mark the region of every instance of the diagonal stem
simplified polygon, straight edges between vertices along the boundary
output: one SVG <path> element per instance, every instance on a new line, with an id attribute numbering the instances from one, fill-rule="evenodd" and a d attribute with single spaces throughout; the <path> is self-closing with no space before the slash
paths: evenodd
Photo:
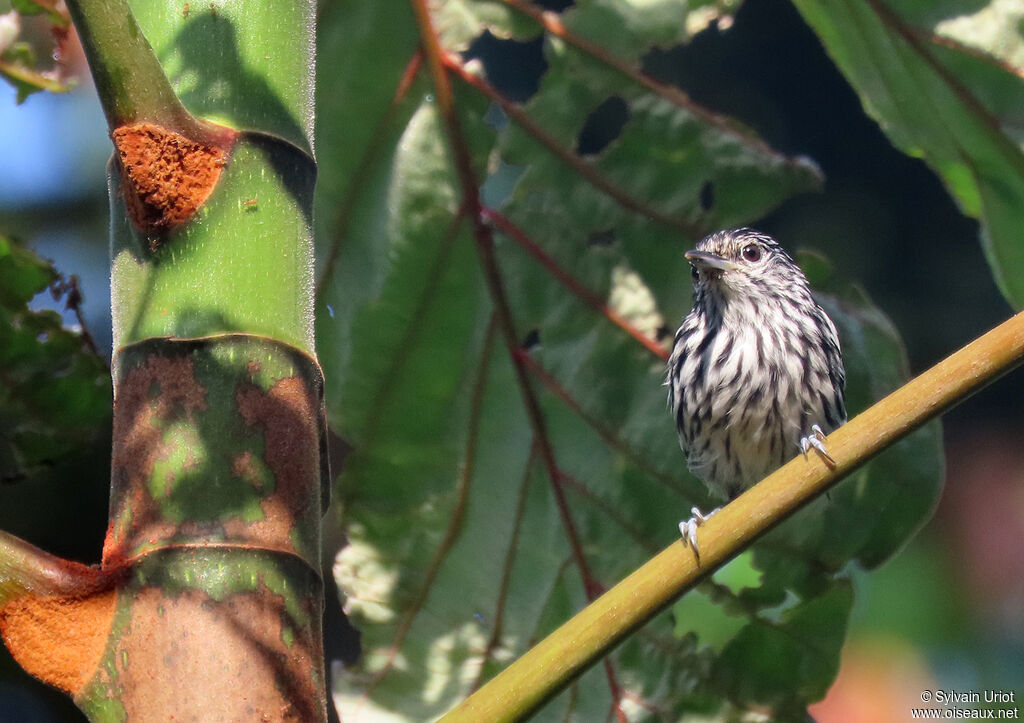
<path id="1" fill-rule="evenodd" d="M 133 122 L 150 121 L 179 132 L 192 140 L 224 142 L 228 133 L 193 117 L 177 97 L 154 52 L 138 25 L 127 0 L 67 0 L 68 9 L 81 40 L 110 130 Z"/>
<path id="2" fill-rule="evenodd" d="M 37 548 L 29 543 L 8 533 L 0 531 L 0 608 L 10 601 L 23 595 L 29 595 L 37 597 L 54 596 L 84 597 L 110 586 L 121 572 L 104 572 L 97 568 L 60 558 Z"/>
<path id="3" fill-rule="evenodd" d="M 509 721 L 525 719 L 626 638 L 669 605 L 701 579 L 715 571 L 765 533 L 886 448 L 1024 361 L 1024 312 L 1021 312 L 900 388 L 832 433 L 826 442 L 836 464 L 830 467 L 818 458 L 798 456 L 724 507 L 701 527 L 701 561 L 678 541 L 662 551 L 511 664 L 442 719 L 445 723 L 468 721 Z"/>

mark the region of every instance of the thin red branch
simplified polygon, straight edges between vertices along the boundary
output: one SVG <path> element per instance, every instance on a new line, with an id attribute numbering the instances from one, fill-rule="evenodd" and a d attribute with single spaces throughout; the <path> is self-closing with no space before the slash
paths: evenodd
<path id="1" fill-rule="evenodd" d="M 622 689 L 617 680 L 613 666 L 609 657 L 605 657 L 602 662 L 604 667 L 608 684 L 612 699 L 611 709 L 608 717 L 614 715 L 616 720 L 620 723 L 627 723 L 628 719 L 621 706 L 622 700 Z"/>
<path id="2" fill-rule="evenodd" d="M 484 80 L 470 72 L 456 55 L 445 53 L 442 57 L 444 64 L 464 82 L 484 95 L 500 107 L 507 116 L 554 155 L 569 166 L 592 185 L 627 210 L 648 218 L 694 239 L 705 235 L 703 230 L 681 218 L 670 216 L 647 203 L 636 198 L 601 174 L 597 168 L 563 146 L 542 127 L 531 119 L 518 105 L 505 97 Z"/>
<path id="3" fill-rule="evenodd" d="M 980 49 L 967 45 L 959 40 L 916 27 L 911 27 L 908 31 L 927 43 L 941 47 L 961 53 L 986 64 L 997 68 L 1004 72 L 1014 75 L 1024 80 L 1024 68 L 1020 68 L 1001 58 L 996 57 Z"/>
<path id="4" fill-rule="evenodd" d="M 559 470 L 543 413 L 529 375 L 519 354 L 519 340 L 495 254 L 492 229 L 482 218 L 478 183 L 473 170 L 469 149 L 462 130 L 445 64 L 445 54 L 434 28 L 426 0 L 410 0 L 419 25 L 424 51 L 434 81 L 437 106 L 444 122 L 462 188 L 464 209 L 472 222 L 482 269 L 513 366 L 525 409 L 549 477 L 552 491 L 572 553 L 590 599 L 594 585 L 577 528 L 560 482 Z"/>
<path id="5" fill-rule="evenodd" d="M 655 356 L 663 361 L 667 361 L 669 354 L 663 347 L 605 304 L 599 297 L 574 278 L 571 274 L 561 267 L 523 230 L 501 213 L 485 206 L 482 210 L 482 217 L 496 226 L 504 233 L 514 240 L 532 256 L 554 277 L 585 303 L 635 339 Z"/>
<path id="6" fill-rule="evenodd" d="M 421 50 L 417 50 L 409 60 L 399 80 L 392 98 L 380 117 L 353 173 L 352 178 L 338 207 L 334 233 L 329 252 L 320 277 L 317 283 L 317 296 L 319 296 L 330 277 L 337 260 L 351 213 L 366 186 L 362 181 L 380 152 L 385 146 L 384 142 L 394 116 L 406 97 L 422 65 L 423 55 Z"/>
<path id="7" fill-rule="evenodd" d="M 62 274 L 52 287 L 51 293 L 56 301 L 66 293 L 65 309 L 71 311 L 75 315 L 79 328 L 79 333 L 85 346 L 94 356 L 100 360 L 109 372 L 110 364 L 105 355 L 100 352 L 88 328 L 82 312 L 84 296 L 81 290 L 78 276 L 74 274 L 67 278 Z"/>

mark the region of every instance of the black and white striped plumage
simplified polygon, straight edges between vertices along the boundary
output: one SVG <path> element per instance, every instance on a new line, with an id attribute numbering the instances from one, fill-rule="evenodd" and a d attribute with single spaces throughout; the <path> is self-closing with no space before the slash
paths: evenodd
<path id="1" fill-rule="evenodd" d="M 819 304 L 813 299 L 803 272 L 771 236 L 746 228 L 720 231 L 703 239 L 686 257 L 692 264 L 694 283 L 694 306 L 677 333 L 668 368 L 669 402 L 690 471 L 729 500 L 802 451 L 815 447 L 829 460 L 821 438 L 846 421 L 844 398 L 845 375 L 836 328 Z M 695 546 L 695 521 L 680 526 Z"/>

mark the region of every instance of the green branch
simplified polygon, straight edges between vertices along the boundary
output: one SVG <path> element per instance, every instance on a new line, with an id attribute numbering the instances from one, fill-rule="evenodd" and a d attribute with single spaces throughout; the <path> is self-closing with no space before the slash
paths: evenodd
<path id="1" fill-rule="evenodd" d="M 445 716 L 443 722 L 520 720 L 530 715 L 634 631 L 675 601 L 678 597 L 771 529 L 877 454 L 1020 363 L 1024 357 L 1024 311 L 997 327 L 914 379 L 831 434 L 827 446 L 836 463 L 831 469 L 815 456 L 797 457 L 728 505 L 700 528 L 701 561 L 679 542 L 668 547 L 519 658 Z"/>
<path id="2" fill-rule="evenodd" d="M 135 19 L 127 0 L 68 0 L 67 4 L 75 27 L 80 37 L 109 127 L 113 129 L 133 122 L 150 121 L 179 132 L 194 140 L 213 140 L 210 128 L 196 120 L 181 103 L 164 72 L 158 59 Z"/>
<path id="3" fill-rule="evenodd" d="M 0 531 L 0 608 L 15 599 L 27 594 L 38 597 L 56 595 L 82 597 L 106 586 L 111 578 L 110 573 L 105 573 L 95 568 L 54 556 L 8 533 Z"/>

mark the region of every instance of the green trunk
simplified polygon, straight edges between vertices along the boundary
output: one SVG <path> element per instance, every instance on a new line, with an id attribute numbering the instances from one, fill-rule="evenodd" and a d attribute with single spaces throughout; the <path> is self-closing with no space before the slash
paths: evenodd
<path id="1" fill-rule="evenodd" d="M 314 353 L 312 203 L 316 169 L 312 154 L 314 3 L 149 1 L 79 0 L 69 4 L 97 82 L 116 150 L 110 173 L 114 405 L 114 437 L 110 522 L 100 571 L 86 570 L 1 539 L 38 568 L 2 591 L 15 600 L 0 609 L 0 628 L 13 653 L 31 673 L 69 693 L 92 720 L 322 720 L 327 716 L 321 627 L 320 524 L 327 484 L 322 374 Z"/>

